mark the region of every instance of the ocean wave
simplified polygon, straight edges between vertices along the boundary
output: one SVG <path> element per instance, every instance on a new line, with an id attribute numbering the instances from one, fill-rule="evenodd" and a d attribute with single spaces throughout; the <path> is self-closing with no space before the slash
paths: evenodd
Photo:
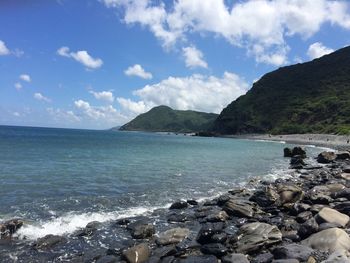
<path id="1" fill-rule="evenodd" d="M 167 206 L 161 207 L 137 207 L 126 209 L 122 211 L 106 212 L 101 212 L 81 213 L 73 212 L 67 213 L 62 216 L 49 220 L 45 221 L 41 221 L 35 224 L 31 224 L 29 223 L 25 225 L 20 229 L 18 231 L 16 235 L 21 239 L 25 239 L 34 240 L 45 236 L 49 234 L 58 235 L 66 235 L 72 233 L 77 230 L 86 226 L 90 222 L 97 221 L 102 223 L 123 218 L 132 217 L 142 215 L 147 215 L 151 213 L 155 210 L 168 207 L 170 204 L 165 205 Z"/>

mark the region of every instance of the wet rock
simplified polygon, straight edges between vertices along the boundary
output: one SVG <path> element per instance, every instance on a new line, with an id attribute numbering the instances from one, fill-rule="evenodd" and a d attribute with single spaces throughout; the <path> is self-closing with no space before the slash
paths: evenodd
<path id="1" fill-rule="evenodd" d="M 287 245 L 274 248 L 272 252 L 273 254 L 275 259 L 296 259 L 302 261 L 307 261 L 313 252 L 313 249 L 309 248 L 309 247 L 296 244 L 289 244 Z"/>
<path id="2" fill-rule="evenodd" d="M 131 234 L 133 238 L 138 239 L 145 239 L 151 237 L 152 237 L 155 232 L 155 228 L 154 225 L 150 224 L 138 224 L 140 225 L 135 225 L 131 231 Z"/>
<path id="3" fill-rule="evenodd" d="M 92 221 L 87 224 L 85 228 L 81 229 L 76 232 L 76 236 L 80 237 L 87 236 L 92 236 L 97 229 L 100 224 L 100 222 L 96 221 Z"/>
<path id="4" fill-rule="evenodd" d="M 296 215 L 309 210 L 312 207 L 308 204 L 302 203 L 297 202 L 299 203 L 295 203 L 291 209 L 291 212 L 295 215 Z"/>
<path id="5" fill-rule="evenodd" d="M 341 151 L 337 153 L 336 156 L 336 160 L 343 160 L 350 159 L 350 153 L 347 151 Z"/>
<path id="6" fill-rule="evenodd" d="M 249 263 L 249 260 L 247 258 L 244 254 L 232 254 L 224 256 L 221 260 L 222 263 Z"/>
<path id="7" fill-rule="evenodd" d="M 340 198 L 347 198 L 345 199 L 350 200 L 350 188 L 346 188 L 344 189 L 343 189 L 339 191 L 332 193 L 331 197 L 335 199 Z"/>
<path id="8" fill-rule="evenodd" d="M 153 251 L 153 255 L 155 255 L 159 258 L 162 258 L 171 256 L 177 253 L 175 246 L 166 246 L 158 248 L 157 248 Z"/>
<path id="9" fill-rule="evenodd" d="M 202 256 L 188 256 L 187 258 L 183 259 L 179 259 L 174 262 L 176 263 L 218 263 L 218 259 L 215 256 L 211 255 L 204 255 Z"/>
<path id="10" fill-rule="evenodd" d="M 262 247 L 267 246 L 278 243 L 282 240 L 282 234 L 278 228 L 274 226 L 264 223 L 255 222 L 255 223 L 246 224 L 239 229 L 241 234 L 237 243 L 236 244 L 237 248 L 236 251 L 240 253 L 246 253 L 256 251 Z"/>
<path id="11" fill-rule="evenodd" d="M 329 163 L 333 162 L 336 158 L 336 154 L 334 152 L 330 152 L 324 151 L 325 152 L 320 153 L 317 158 L 317 162 L 322 163 Z"/>
<path id="12" fill-rule="evenodd" d="M 296 220 L 299 223 L 303 223 L 307 221 L 308 220 L 313 217 L 313 216 L 312 212 L 308 211 L 304 211 L 306 212 L 303 212 L 297 215 Z"/>
<path id="13" fill-rule="evenodd" d="M 272 263 L 298 263 L 300 262 L 296 259 L 276 259 L 278 260 L 273 260 Z"/>
<path id="14" fill-rule="evenodd" d="M 201 247 L 201 252 L 205 254 L 216 255 L 214 256 L 220 257 L 224 256 L 227 252 L 227 248 L 221 244 L 219 243 L 209 243 L 211 244 L 206 244 Z"/>
<path id="15" fill-rule="evenodd" d="M 319 226 L 314 218 L 310 218 L 310 219 L 306 221 L 306 222 L 301 225 L 300 226 L 298 230 L 298 234 L 300 238 L 304 239 L 315 233 L 319 230 Z"/>
<path id="16" fill-rule="evenodd" d="M 37 240 L 34 245 L 35 248 L 44 250 L 46 249 L 50 249 L 59 244 L 65 243 L 67 241 L 65 237 L 50 234 L 38 239 Z"/>
<path id="17" fill-rule="evenodd" d="M 176 245 L 176 249 L 181 252 L 184 252 L 188 250 L 199 249 L 201 246 L 198 242 L 189 238 L 185 238 L 185 239 Z"/>
<path id="18" fill-rule="evenodd" d="M 187 213 L 173 213 L 168 216 L 168 222 L 183 222 L 192 221 L 196 219 L 195 215 Z"/>
<path id="19" fill-rule="evenodd" d="M 350 173 L 350 166 L 347 166 L 343 167 L 342 171 L 345 173 Z"/>
<path id="20" fill-rule="evenodd" d="M 225 233 L 217 233 L 219 234 L 214 234 L 211 238 L 211 242 L 209 243 L 225 243 L 225 242 L 227 239 L 227 234 Z"/>
<path id="21" fill-rule="evenodd" d="M 279 196 L 275 190 L 272 186 L 267 186 L 262 189 L 263 190 L 258 190 L 253 193 L 249 200 L 254 202 L 258 204 L 258 205 L 262 207 L 266 207 L 270 206 L 275 203 Z"/>
<path id="22" fill-rule="evenodd" d="M 279 185 L 278 188 L 279 199 L 278 201 L 280 205 L 284 205 L 287 204 L 292 203 L 291 206 L 295 203 L 299 201 L 303 198 L 304 192 L 298 186 L 292 185 Z"/>
<path id="23" fill-rule="evenodd" d="M 273 255 L 269 252 L 265 252 L 267 253 L 260 254 L 254 257 L 251 261 L 251 263 L 268 263 L 272 262 L 273 258 Z"/>
<path id="24" fill-rule="evenodd" d="M 331 208 L 325 207 L 317 214 L 316 219 L 318 223 L 333 223 L 341 225 L 343 227 L 348 224 L 349 220 L 349 216 L 339 212 L 338 211 Z"/>
<path id="25" fill-rule="evenodd" d="M 198 205 L 198 202 L 195 200 L 187 200 L 187 203 L 194 206 Z"/>
<path id="26" fill-rule="evenodd" d="M 223 206 L 231 197 L 231 195 L 227 194 L 226 194 L 219 196 L 217 199 L 217 205 L 219 206 Z"/>
<path id="27" fill-rule="evenodd" d="M 227 213 L 224 211 L 219 211 L 219 212 L 211 214 L 206 217 L 206 220 L 209 222 L 223 222 L 227 221 L 229 217 Z"/>
<path id="28" fill-rule="evenodd" d="M 171 205 L 169 209 L 183 209 L 188 207 L 188 203 L 186 201 L 180 200 L 178 201 L 177 201 Z"/>
<path id="29" fill-rule="evenodd" d="M 173 228 L 159 234 L 156 240 L 157 244 L 162 245 L 166 245 L 179 243 L 180 242 L 188 236 L 190 232 L 188 228 L 183 228 L 177 227 L 179 228 Z"/>
<path id="30" fill-rule="evenodd" d="M 116 221 L 116 224 L 119 225 L 127 225 L 131 222 L 130 221 L 129 219 L 120 219 Z"/>
<path id="31" fill-rule="evenodd" d="M 350 248 L 350 239 L 348 235 L 344 230 L 337 228 L 331 228 L 319 232 L 312 235 L 301 243 L 302 245 L 306 245 L 314 249 L 320 250 L 323 251 L 333 252 L 339 249 L 349 250 Z"/>
<path id="32" fill-rule="evenodd" d="M 294 147 L 292 151 L 292 156 L 300 156 L 304 158 L 306 158 L 306 151 L 301 147 L 297 147 L 299 146 L 295 147 Z"/>
<path id="33" fill-rule="evenodd" d="M 295 169 L 301 169 L 305 164 L 306 166 L 306 164 L 301 156 L 293 156 L 290 161 L 290 166 L 291 164 L 294 168 Z M 299 167 L 301 168 L 296 168 Z"/>
<path id="34" fill-rule="evenodd" d="M 319 226 L 318 231 L 327 230 L 325 229 L 334 228 L 340 228 L 343 226 L 333 223 L 321 223 Z"/>
<path id="35" fill-rule="evenodd" d="M 150 255 L 150 251 L 148 246 L 146 243 L 142 243 L 140 244 L 123 251 L 123 255 L 127 262 L 132 263 L 141 263 L 145 262 L 149 259 Z"/>
<path id="36" fill-rule="evenodd" d="M 224 226 L 225 225 L 221 222 L 216 222 L 218 223 L 207 223 L 202 226 L 197 236 L 197 241 L 202 244 L 206 244 L 212 242 L 212 236 L 216 234 L 222 233 Z"/>
<path id="37" fill-rule="evenodd" d="M 227 201 L 223 207 L 223 210 L 227 212 L 229 215 L 236 216 L 240 217 L 240 216 L 249 218 L 253 217 L 255 209 L 254 211 L 254 208 L 253 203 L 243 199 L 229 199 L 231 200 Z"/>
<path id="38" fill-rule="evenodd" d="M 0 224 L 0 238 L 3 238 L 8 237 L 15 233 L 17 230 L 23 226 L 23 221 L 19 219 L 12 219 L 7 221 L 6 221 Z"/>
<path id="39" fill-rule="evenodd" d="M 107 256 L 104 256 L 100 258 L 95 262 L 97 263 L 115 263 L 119 262 L 118 258 L 114 256 L 110 255 L 105 255 Z"/>
<path id="40" fill-rule="evenodd" d="M 348 251 L 342 250 L 337 250 L 328 257 L 327 260 L 320 262 L 323 263 L 350 263 L 350 253 Z"/>
<path id="41" fill-rule="evenodd" d="M 333 208 L 338 211 L 344 214 L 349 215 L 350 215 L 350 201 L 346 201 L 348 202 L 343 202 L 334 206 Z"/>

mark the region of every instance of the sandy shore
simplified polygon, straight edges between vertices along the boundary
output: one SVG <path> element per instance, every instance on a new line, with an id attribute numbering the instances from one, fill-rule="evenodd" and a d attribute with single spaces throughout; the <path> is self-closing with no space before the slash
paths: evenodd
<path id="1" fill-rule="evenodd" d="M 327 147 L 339 150 L 350 150 L 350 136 L 337 135 L 323 134 L 296 134 L 280 135 L 258 134 L 253 134 L 251 135 L 245 135 L 231 136 L 237 138 L 260 140 L 283 141 L 287 143 L 293 144 L 312 145 L 318 146 Z"/>

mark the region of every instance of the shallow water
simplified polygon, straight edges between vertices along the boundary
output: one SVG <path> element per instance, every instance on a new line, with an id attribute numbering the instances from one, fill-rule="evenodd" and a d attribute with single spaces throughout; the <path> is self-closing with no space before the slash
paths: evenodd
<path id="1" fill-rule="evenodd" d="M 289 160 L 283 158 L 283 149 L 287 145 L 282 143 L 221 138 L 203 138 L 179 135 L 147 133 L 34 128 L 0 126 L 0 201 L 4 205 L 0 206 L 0 220 L 15 217 L 20 217 L 26 220 L 26 226 L 19 231 L 19 236 L 34 239 L 50 234 L 68 234 L 94 220 L 103 222 L 129 216 L 144 215 L 157 208 L 166 207 L 177 198 L 196 199 L 211 197 L 237 186 L 243 185 L 252 177 L 260 176 L 266 179 L 272 179 L 284 175 Z M 318 150 L 311 146 L 308 150 L 311 155 Z"/>

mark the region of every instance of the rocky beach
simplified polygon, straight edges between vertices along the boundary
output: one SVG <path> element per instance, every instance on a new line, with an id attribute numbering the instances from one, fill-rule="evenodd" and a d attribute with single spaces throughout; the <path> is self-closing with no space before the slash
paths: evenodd
<path id="1" fill-rule="evenodd" d="M 316 162 L 300 147 L 284 148 L 284 157 L 290 159 L 289 175 L 271 182 L 260 178 L 252 179 L 245 188 L 238 187 L 216 198 L 202 201 L 190 200 L 180 200 L 174 203 L 167 209 L 157 209 L 148 215 L 121 219 L 102 224 L 98 222 L 91 222 L 69 236 L 48 235 L 34 241 L 26 240 L 23 236 L 19 239 L 16 233 L 26 224 L 25 218 L 14 219 L 1 223 L 1 262 L 126 262 L 130 263 L 153 262 L 195 262 L 202 263 L 221 262 L 225 263 L 236 262 L 282 262 L 350 262 L 349 216 L 350 212 L 350 155 L 349 151 L 329 152 L 325 151 L 317 155 Z M 98 243 L 108 231 L 121 238 L 118 242 L 111 239 L 108 246 Z"/>

